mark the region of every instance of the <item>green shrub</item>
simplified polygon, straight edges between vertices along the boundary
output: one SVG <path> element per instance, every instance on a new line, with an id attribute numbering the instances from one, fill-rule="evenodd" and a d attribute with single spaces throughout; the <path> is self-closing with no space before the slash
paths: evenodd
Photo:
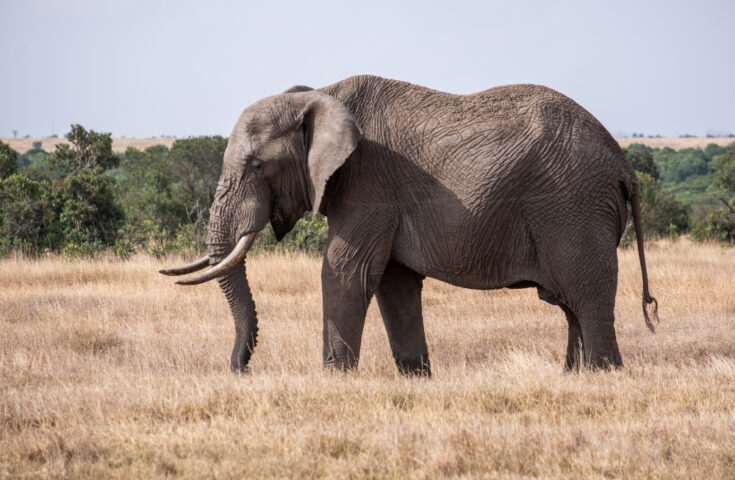
<path id="1" fill-rule="evenodd" d="M 18 171 L 18 153 L 7 144 L 1 141 L 0 142 L 0 179 L 6 178 L 12 175 Z"/>
<path id="2" fill-rule="evenodd" d="M 665 192 L 660 183 L 646 173 L 636 172 L 638 178 L 641 202 L 641 221 L 645 238 L 655 238 L 666 237 L 674 239 L 682 232 L 688 229 L 688 217 L 685 207 L 671 195 Z M 632 214 L 629 210 L 628 222 L 621 241 L 621 246 L 630 246 L 633 242 L 635 231 L 633 225 Z"/>
<path id="3" fill-rule="evenodd" d="M 16 173 L 0 181 L 0 238 L 4 238 L 4 250 L 16 248 L 27 254 L 49 246 L 49 232 L 53 225 L 54 215 L 47 184 L 29 179 L 23 175 Z"/>
<path id="4" fill-rule="evenodd" d="M 696 241 L 716 241 L 731 245 L 735 245 L 735 213 L 722 209 L 710 213 L 699 223 L 692 229 L 692 238 Z"/>
<path id="5" fill-rule="evenodd" d="M 270 224 L 260 232 L 253 247 L 257 251 L 303 251 L 309 253 L 318 254 L 323 253 L 326 245 L 328 226 L 327 218 L 321 215 L 314 216 L 310 213 L 306 213 L 304 217 L 299 220 L 291 231 L 278 242 Z"/>
<path id="6" fill-rule="evenodd" d="M 709 213 L 693 230 L 692 235 L 694 239 L 699 241 L 710 240 L 716 240 L 731 245 L 735 244 L 735 150 L 731 150 L 719 157 L 716 162 L 716 170 L 712 187 L 713 195 L 719 202 L 721 208 Z"/>

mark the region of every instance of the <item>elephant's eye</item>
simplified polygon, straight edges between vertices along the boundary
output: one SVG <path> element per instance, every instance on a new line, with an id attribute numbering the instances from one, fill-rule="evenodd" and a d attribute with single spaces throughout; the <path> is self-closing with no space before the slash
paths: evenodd
<path id="1" fill-rule="evenodd" d="M 263 168 L 263 163 L 262 161 L 258 159 L 254 159 L 251 164 L 252 169 L 254 173 L 258 174 L 262 172 Z"/>

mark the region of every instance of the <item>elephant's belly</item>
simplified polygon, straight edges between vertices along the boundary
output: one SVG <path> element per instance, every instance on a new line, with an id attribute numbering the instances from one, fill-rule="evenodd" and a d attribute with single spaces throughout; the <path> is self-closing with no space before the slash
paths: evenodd
<path id="1" fill-rule="evenodd" d="M 486 235 L 478 234 L 470 238 L 459 236 L 431 236 L 427 234 L 417 237 L 397 239 L 392 250 L 392 258 L 402 264 L 423 275 L 460 287 L 478 289 L 497 289 L 527 283 L 542 283 L 533 244 L 524 229 L 510 227 L 506 229 L 498 229 L 499 235 Z M 484 226 L 484 231 L 492 231 Z"/>

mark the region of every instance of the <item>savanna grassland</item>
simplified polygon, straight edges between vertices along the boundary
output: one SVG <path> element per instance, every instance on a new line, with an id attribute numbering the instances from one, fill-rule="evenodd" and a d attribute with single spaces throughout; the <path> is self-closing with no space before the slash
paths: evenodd
<path id="1" fill-rule="evenodd" d="M 626 368 L 612 372 L 562 372 L 567 327 L 562 311 L 538 300 L 534 290 L 469 291 L 428 280 L 424 289 L 425 320 L 434 376 L 431 380 L 403 378 L 396 373 L 375 301 L 368 312 L 359 371 L 343 375 L 321 367 L 320 259 L 303 255 L 265 254 L 248 258 L 248 271 L 260 319 L 260 339 L 247 376 L 229 372 L 229 353 L 234 333 L 226 303 L 214 282 L 200 287 L 178 287 L 155 271 L 183 259 L 171 258 L 163 262 L 142 255 L 125 262 L 113 259 L 83 260 L 10 258 L 0 261 L 0 477 L 75 477 L 340 478 L 535 477 L 560 478 L 734 478 L 735 469 L 735 250 L 681 240 L 648 244 L 652 292 L 659 299 L 661 321 L 656 336 L 648 332 L 641 315 L 640 272 L 635 250 L 619 251 L 620 273 L 617 304 L 617 332 Z"/>

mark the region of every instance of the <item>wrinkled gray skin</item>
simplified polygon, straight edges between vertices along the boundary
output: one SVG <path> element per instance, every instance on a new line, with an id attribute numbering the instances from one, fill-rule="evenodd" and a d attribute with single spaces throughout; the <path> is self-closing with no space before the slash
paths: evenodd
<path id="1" fill-rule="evenodd" d="M 469 95 L 449 94 L 398 81 L 359 75 L 318 90 L 300 86 L 257 102 L 245 110 L 231 133 L 211 214 L 208 237 L 210 264 L 220 262 L 243 235 L 263 229 L 269 220 L 280 240 L 306 211 L 321 212 L 329 218 L 329 231 L 322 273 L 323 307 L 323 363 L 347 370 L 357 366 L 366 311 L 373 294 L 377 299 L 397 366 L 404 373 L 431 374 L 422 316 L 421 297 L 422 281 L 427 276 L 462 287 L 482 289 L 537 287 L 540 298 L 563 309 L 569 324 L 566 368 L 574 368 L 581 360 L 590 367 L 622 366 L 613 322 L 617 280 L 617 246 L 626 222 L 626 201 L 631 200 L 639 240 L 641 236 L 637 179 L 618 144 L 594 117 L 570 99 L 546 87 L 534 85 L 504 86 Z M 218 280 L 235 318 L 236 338 L 231 363 L 233 370 L 245 370 L 255 343 L 258 321 L 242 261 Z M 638 242 L 644 281 L 644 315 L 646 303 L 654 302 L 648 292 L 642 242 Z"/>

